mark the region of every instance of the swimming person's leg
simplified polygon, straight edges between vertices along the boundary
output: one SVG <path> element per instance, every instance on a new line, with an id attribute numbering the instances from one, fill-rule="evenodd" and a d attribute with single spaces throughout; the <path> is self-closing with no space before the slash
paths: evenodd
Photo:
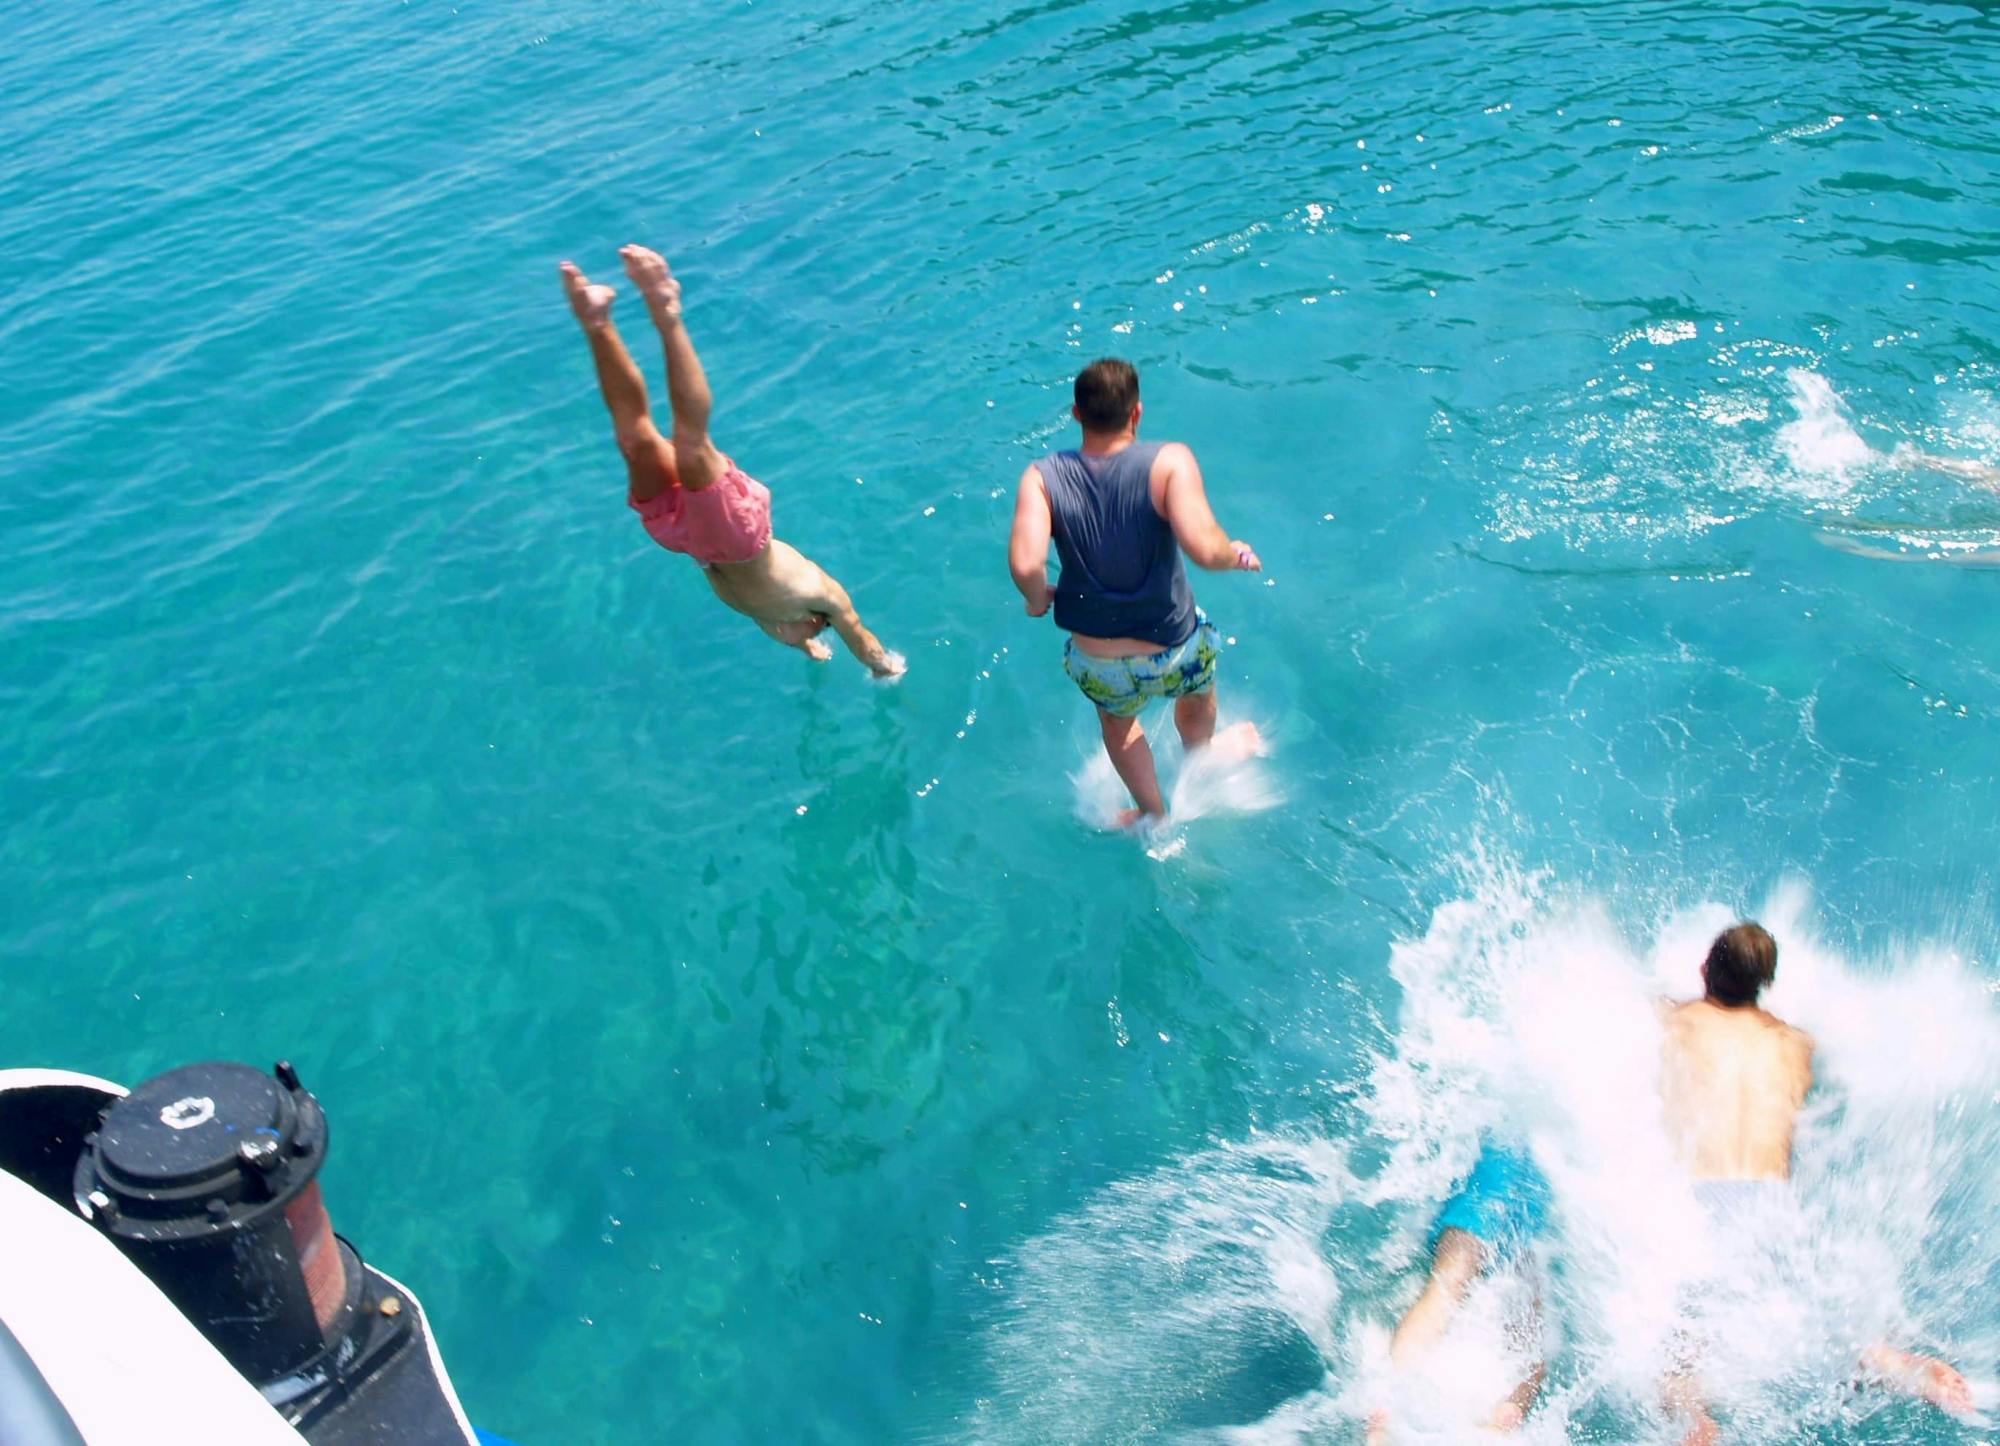
<path id="1" fill-rule="evenodd" d="M 629 496 L 636 501 L 647 502 L 672 486 L 676 478 L 671 447 L 652 423 L 644 378 L 610 319 L 615 293 L 611 286 L 592 283 L 572 262 L 564 261 L 560 267 L 567 296 L 589 342 L 601 394 L 613 421 L 615 440 L 627 464 Z"/>
<path id="2" fill-rule="evenodd" d="M 1492 1264 L 1493 1254 L 1479 1238 L 1465 1229 L 1448 1226 L 1440 1231 L 1433 1254 L 1431 1271 L 1422 1294 L 1398 1323 L 1390 1344 L 1391 1370 L 1400 1369 L 1429 1350 L 1444 1336 L 1475 1279 Z M 1370 1414 L 1366 1429 L 1367 1446 L 1380 1446 L 1388 1440 L 1389 1414 L 1385 1407 Z"/>
<path id="3" fill-rule="evenodd" d="M 1894 1347 L 1884 1343 L 1872 1347 L 1863 1353 L 1860 1364 L 1867 1377 L 1891 1389 L 1930 1403 L 1953 1415 L 1968 1416 L 1976 1409 L 1972 1390 L 1962 1373 L 1943 1360 Z"/>
<path id="4" fill-rule="evenodd" d="M 1121 716 L 1100 707 L 1098 711 L 1104 746 L 1114 769 L 1137 805 L 1136 809 L 1121 811 L 1118 820 L 1119 827 L 1127 827 L 1143 818 L 1161 819 L 1165 817 L 1165 804 L 1159 787 L 1153 755 L 1139 715 Z"/>

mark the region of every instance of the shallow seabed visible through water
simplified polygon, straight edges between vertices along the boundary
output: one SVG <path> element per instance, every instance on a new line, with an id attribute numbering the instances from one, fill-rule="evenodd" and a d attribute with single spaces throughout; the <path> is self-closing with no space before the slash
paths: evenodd
<path id="1" fill-rule="evenodd" d="M 137 1078 L 192 1057 L 292 1058 L 333 1119 L 326 1192 L 338 1228 L 423 1293 L 472 1416 L 530 1446 L 559 1442 L 1356 1441 L 1386 1328 L 1417 1291 L 1427 1220 L 1489 1121 L 1528 1121 L 1569 1222 L 1546 1291 L 1552 1390 L 1530 1440 L 1662 1441 L 1650 1394 L 1688 1223 L 1652 1146 L 1645 999 L 1690 986 L 1704 929 L 1767 910 L 1784 948 L 1777 1004 L 1819 1034 L 1825 1085 L 1799 1141 L 1805 1288 L 1718 1325 L 1715 1385 L 1732 1441 L 1978 1442 L 1983 1430 L 1842 1388 L 1847 1352 L 1878 1331 L 1993 1374 L 2000 1351 L 1993 821 L 2000 813 L 2000 498 L 1951 471 L 1890 464 L 1896 447 L 2000 464 L 2000 15 L 1984 4 L 1060 4 L 161 3 L 21 9 L 0 52 L 0 818 L 0 1059 Z M 1095 726 L 1003 568 L 1013 480 L 1065 431 L 1069 376 L 1105 351 L 1142 367 L 1147 433 L 1195 446 L 1224 521 L 1268 570 L 1196 581 L 1225 637 L 1221 706 L 1274 744 L 1250 775 L 1183 785 L 1184 823 L 1150 848 L 1093 828 Z M 622 241 L 656 244 L 681 272 L 724 447 L 775 490 L 778 533 L 833 569 L 911 672 L 895 687 L 772 648 L 636 525 L 555 262 L 613 276 Z M 1401 1414 L 1413 1440 L 1464 1440 L 1473 1389 L 1509 1367 L 1504 1283 L 1474 1302 L 1445 1404 Z M 627 294 L 624 324 L 659 390 L 645 319 Z"/>

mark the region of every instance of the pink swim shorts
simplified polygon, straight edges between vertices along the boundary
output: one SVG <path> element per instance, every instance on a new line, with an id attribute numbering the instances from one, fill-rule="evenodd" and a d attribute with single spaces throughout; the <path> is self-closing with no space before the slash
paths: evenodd
<path id="1" fill-rule="evenodd" d="M 669 550 L 689 555 L 704 565 L 747 562 L 760 554 L 771 541 L 771 497 L 767 488 L 732 464 L 707 487 L 695 492 L 674 485 L 645 502 L 628 499 L 653 539 Z"/>

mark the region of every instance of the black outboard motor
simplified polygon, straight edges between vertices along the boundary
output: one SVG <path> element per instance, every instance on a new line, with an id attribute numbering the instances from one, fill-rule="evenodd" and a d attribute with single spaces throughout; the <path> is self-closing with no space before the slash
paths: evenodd
<path id="1" fill-rule="evenodd" d="M 286 1062 L 270 1077 L 239 1063 L 203 1063 L 176 1069 L 146 1082 L 107 1109 L 74 1165 L 74 1203 L 280 1412 L 315 1444 L 388 1439 L 411 1442 L 466 1442 L 471 1436 L 428 1342 L 420 1308 L 397 1283 L 366 1267 L 352 1246 L 334 1235 L 316 1179 L 329 1145 L 325 1114 Z"/>

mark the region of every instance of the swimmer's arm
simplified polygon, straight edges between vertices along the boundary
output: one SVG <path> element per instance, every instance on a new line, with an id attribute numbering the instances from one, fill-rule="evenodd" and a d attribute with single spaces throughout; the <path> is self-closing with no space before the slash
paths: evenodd
<path id="1" fill-rule="evenodd" d="M 1014 583 L 1024 598 L 1028 615 L 1039 618 L 1048 611 L 1052 596 L 1047 579 L 1047 561 L 1052 531 L 1052 520 L 1047 497 L 1037 468 L 1030 463 L 1019 480 L 1016 505 L 1009 546 L 1009 565 Z"/>
<path id="2" fill-rule="evenodd" d="M 1261 561 L 1247 543 L 1230 538 L 1217 521 L 1207 499 L 1203 477 L 1193 453 L 1184 444 L 1171 443 L 1163 447 L 1153 464 L 1162 502 L 1160 509 L 1189 559 L 1207 570 L 1261 570 Z"/>

